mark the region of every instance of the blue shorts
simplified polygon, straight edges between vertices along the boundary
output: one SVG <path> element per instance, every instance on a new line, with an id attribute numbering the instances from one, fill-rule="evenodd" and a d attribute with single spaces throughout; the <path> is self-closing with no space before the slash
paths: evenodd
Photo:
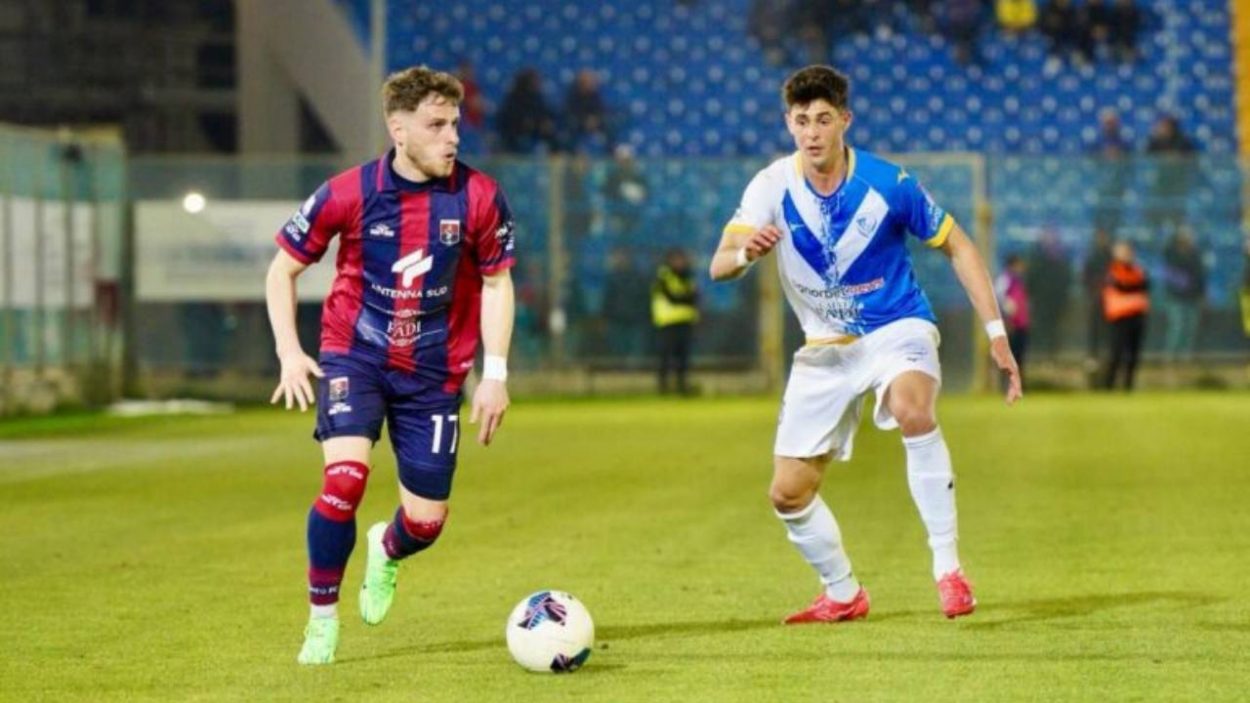
<path id="1" fill-rule="evenodd" d="M 407 372 L 386 369 L 382 363 L 338 354 L 323 354 L 319 362 L 325 376 L 318 381 L 317 420 L 314 438 L 319 441 L 342 436 L 364 436 L 377 443 L 385 420 L 396 457 L 400 483 L 413 494 L 432 500 L 445 500 L 449 497 L 455 468 L 460 433 L 459 412 L 463 394 L 443 392 L 441 385 Z"/>

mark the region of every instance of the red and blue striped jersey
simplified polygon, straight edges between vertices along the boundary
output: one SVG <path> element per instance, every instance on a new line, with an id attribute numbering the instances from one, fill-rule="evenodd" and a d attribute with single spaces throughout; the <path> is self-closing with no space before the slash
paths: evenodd
<path id="1" fill-rule="evenodd" d="M 331 239 L 338 234 L 337 274 L 322 313 L 321 352 L 353 355 L 383 363 L 386 367 L 416 374 L 454 393 L 473 364 L 479 339 L 482 278 L 507 269 L 514 265 L 514 223 L 504 194 L 494 179 L 457 161 L 450 177 L 417 184 L 401 178 L 392 169 L 393 150 L 382 157 L 340 173 L 321 185 L 275 236 L 278 245 L 298 261 L 311 265 L 323 256 Z"/>

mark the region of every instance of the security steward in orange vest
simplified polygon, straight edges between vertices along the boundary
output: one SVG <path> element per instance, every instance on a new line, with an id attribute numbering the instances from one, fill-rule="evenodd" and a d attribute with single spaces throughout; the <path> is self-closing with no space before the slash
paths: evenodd
<path id="1" fill-rule="evenodd" d="M 1111 327 L 1111 357 L 1104 384 L 1107 389 L 1114 388 L 1122 368 L 1124 379 L 1123 386 L 1127 391 L 1133 388 L 1135 373 L 1145 335 L 1145 322 L 1149 307 L 1149 282 L 1143 268 L 1136 263 L 1133 248 L 1128 242 L 1122 241 L 1113 245 L 1112 258 L 1102 293 L 1104 314 Z"/>

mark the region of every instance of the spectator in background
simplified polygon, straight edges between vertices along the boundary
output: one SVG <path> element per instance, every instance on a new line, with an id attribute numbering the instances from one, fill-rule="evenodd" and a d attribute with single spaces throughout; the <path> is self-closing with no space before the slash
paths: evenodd
<path id="1" fill-rule="evenodd" d="M 683 249 L 671 249 L 666 253 L 664 263 L 659 267 L 651 289 L 651 303 L 652 321 L 657 331 L 660 357 L 658 376 L 659 393 L 666 394 L 671 390 L 669 383 L 670 372 L 676 375 L 676 392 L 686 396 L 692 391 L 687 378 L 693 338 L 693 330 L 699 316 L 697 305 L 699 294 L 688 256 Z"/>
<path id="2" fill-rule="evenodd" d="M 747 26 L 750 33 L 759 44 L 766 60 L 773 66 L 780 66 L 785 64 L 788 58 L 785 49 L 785 41 L 787 34 L 787 19 L 795 13 L 792 7 L 795 0 L 753 0 L 749 10 Z"/>
<path id="3" fill-rule="evenodd" d="M 1027 288 L 1031 299 L 1032 341 L 1034 348 L 1053 358 L 1059 352 L 1060 326 L 1067 303 L 1072 276 L 1067 254 L 1064 250 L 1056 229 L 1049 227 L 1043 231 L 1028 260 Z"/>
<path id="4" fill-rule="evenodd" d="M 1129 144 L 1122 134 L 1120 117 L 1114 109 L 1108 108 L 1101 111 L 1098 139 L 1096 146 L 1098 181 L 1097 189 L 1098 201 L 1095 211 L 1095 227 L 1105 229 L 1113 235 L 1117 232 L 1123 217 L 1123 200 L 1132 174 L 1130 162 L 1131 150 Z"/>
<path id="5" fill-rule="evenodd" d="M 643 239 L 638 231 L 648 193 L 648 186 L 642 172 L 634 158 L 632 148 L 625 144 L 620 144 L 614 150 L 614 159 L 603 185 L 603 192 L 608 219 L 609 231 L 615 242 L 635 244 Z"/>
<path id="6" fill-rule="evenodd" d="M 1074 4 L 1073 0 L 1051 0 L 1042 11 L 1039 21 L 1039 29 L 1050 40 L 1052 54 L 1059 59 L 1071 58 L 1077 64 L 1088 63 L 1092 55 L 1093 42 L 1089 26 L 1088 16 L 1084 8 Z"/>
<path id="7" fill-rule="evenodd" d="M 1166 328 L 1164 351 L 1169 361 L 1188 361 L 1192 358 L 1206 285 L 1206 272 L 1202 257 L 1195 244 L 1192 229 L 1187 225 L 1180 226 L 1164 251 L 1163 279 L 1165 291 L 1163 298 Z"/>
<path id="8" fill-rule="evenodd" d="M 606 326 L 606 335 L 615 341 L 611 347 L 631 360 L 641 357 L 644 353 L 648 319 L 646 303 L 648 298 L 648 281 L 645 275 L 636 265 L 631 252 L 636 250 L 632 247 L 621 246 L 613 249 L 608 258 L 608 267 L 604 290 L 602 312 Z"/>
<path id="9" fill-rule="evenodd" d="M 1145 335 L 1145 321 L 1149 309 L 1148 280 L 1144 269 L 1136 263 L 1133 248 L 1127 241 L 1119 241 L 1112 248 L 1112 259 L 1103 291 L 1103 305 L 1106 317 L 1111 326 L 1111 354 L 1104 386 L 1108 389 L 1113 389 L 1122 369 L 1124 380 L 1123 387 L 1127 390 L 1133 389 L 1135 373 Z"/>
<path id="10" fill-rule="evenodd" d="M 504 153 L 529 154 L 544 145 L 551 151 L 557 151 L 556 124 L 554 115 L 543 94 L 541 76 L 535 68 L 524 68 L 515 75 L 513 82 L 499 109 L 496 119 Z"/>
<path id="11" fill-rule="evenodd" d="M 565 116 L 569 123 L 570 148 L 574 151 L 589 151 L 595 153 L 606 153 L 611 141 L 608 111 L 600 92 L 598 78 L 594 71 L 586 68 L 578 72 L 567 94 L 564 108 Z"/>
<path id="12" fill-rule="evenodd" d="M 1111 10 L 1111 19 L 1108 40 L 1113 53 L 1120 61 L 1129 62 L 1135 61 L 1138 54 L 1137 44 L 1140 31 L 1144 23 L 1143 11 L 1135 4 L 1134 0 L 1114 0 L 1114 4 Z"/>
<path id="13" fill-rule="evenodd" d="M 1089 306 L 1087 324 L 1087 367 L 1091 374 L 1098 368 L 1102 352 L 1102 345 L 1107 335 L 1107 330 L 1102 300 L 1102 291 L 1112 259 L 1111 251 L 1113 238 L 1106 228 L 1096 228 L 1084 261 L 1082 277 Z"/>
<path id="14" fill-rule="evenodd" d="M 1022 33 L 1034 27 L 1038 18 L 1038 12 L 1035 0 L 996 0 L 995 5 L 996 17 L 1000 27 L 1009 32 Z"/>
<path id="15" fill-rule="evenodd" d="M 1243 330 L 1244 335 L 1250 339 L 1250 236 L 1247 236 L 1244 241 L 1243 274 L 1243 278 L 1240 292 L 1240 296 Z"/>
<path id="16" fill-rule="evenodd" d="M 1027 267 L 1025 260 L 1019 254 L 1012 254 L 1005 260 L 1005 268 L 996 281 L 995 286 L 1008 336 L 1009 345 L 1019 367 L 1021 383 L 1025 381 L 1025 361 L 1029 338 L 1030 322 L 1030 303 L 1025 278 Z"/>
<path id="17" fill-rule="evenodd" d="M 464 97 L 461 104 L 461 120 L 459 134 L 461 142 L 460 151 L 469 154 L 480 154 L 486 151 L 482 133 L 485 125 L 487 106 L 475 77 L 475 68 L 469 60 L 462 60 L 457 69 L 456 76 L 460 81 L 464 90 Z"/>
<path id="18" fill-rule="evenodd" d="M 788 24 L 806 53 L 801 63 L 814 64 L 827 63 L 832 55 L 835 37 L 839 36 L 840 30 L 848 26 L 853 26 L 858 22 L 859 8 L 853 3 L 846 0 L 796 0 L 790 9 L 792 17 Z"/>
<path id="19" fill-rule="evenodd" d="M 939 8 L 942 12 L 941 25 L 943 32 L 952 43 L 955 60 L 962 65 L 979 64 L 981 60 L 978 44 L 978 40 L 984 18 L 982 0 L 944 0 Z"/>
<path id="20" fill-rule="evenodd" d="M 539 259 L 528 259 L 524 266 L 516 267 L 514 275 L 515 303 L 516 303 L 514 345 L 518 357 L 532 361 L 541 359 L 548 352 L 548 318 L 550 307 L 546 283 L 550 277 L 545 276 Z"/>
<path id="21" fill-rule="evenodd" d="M 1106 0 L 1086 0 L 1085 10 L 1089 25 L 1089 30 L 1094 47 L 1098 48 L 1108 44 L 1113 22 L 1113 10 Z"/>
<path id="22" fill-rule="evenodd" d="M 1170 227 L 1179 227 L 1185 219 L 1187 200 L 1197 174 L 1197 165 L 1195 156 L 1196 146 L 1181 130 L 1178 118 L 1172 115 L 1164 115 L 1156 122 L 1147 146 L 1147 153 L 1155 159 L 1153 194 L 1149 219 L 1157 231 L 1161 232 Z"/>

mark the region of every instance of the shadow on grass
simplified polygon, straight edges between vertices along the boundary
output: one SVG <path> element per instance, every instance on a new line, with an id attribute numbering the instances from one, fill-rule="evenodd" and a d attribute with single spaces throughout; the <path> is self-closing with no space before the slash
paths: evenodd
<path id="1" fill-rule="evenodd" d="M 1048 621 L 1082 617 L 1108 610 L 1153 604 L 1167 603 L 1176 608 L 1188 608 L 1199 607 L 1221 602 L 1223 598 L 1199 592 L 1162 591 L 1158 592 L 1134 592 L 1016 601 L 1003 601 L 978 607 L 978 613 L 989 619 L 968 621 L 964 626 L 973 629 L 991 629 L 1025 623 Z"/>
<path id="2" fill-rule="evenodd" d="M 780 627 L 779 619 L 738 620 L 724 620 L 608 626 L 597 629 L 595 650 L 609 649 L 614 641 L 669 636 L 723 634 L 766 628 Z M 338 659 L 338 663 L 342 664 L 425 654 L 456 653 L 471 652 L 505 648 L 503 636 L 488 639 L 455 641 L 438 643 L 431 643 L 397 649 L 377 655 Z M 589 671 L 601 669 L 613 670 L 625 667 L 622 665 L 596 665 L 585 669 Z"/>
<path id="3" fill-rule="evenodd" d="M 974 618 L 956 621 L 961 628 L 972 630 L 991 630 L 1023 624 L 1076 619 L 1110 610 L 1165 603 L 1175 608 L 1194 608 L 1222 602 L 1224 598 L 1198 592 L 1160 591 L 1156 592 L 1135 592 L 1011 601 L 999 601 L 980 605 Z M 778 618 L 745 620 L 734 619 L 604 626 L 597 631 L 596 650 L 610 649 L 612 642 L 644 638 L 719 635 L 782 627 Z M 339 659 L 342 664 L 425 654 L 463 653 L 506 648 L 502 636 L 485 639 L 427 643 L 369 656 Z M 993 660 L 1010 660 L 1035 657 L 1036 653 L 1020 654 L 991 654 L 947 653 L 928 656 L 914 652 L 905 654 L 863 653 L 866 658 L 912 658 L 956 661 L 962 658 Z M 871 627 L 872 623 L 911 620 L 940 622 L 938 611 L 929 609 L 874 612 L 862 626 Z M 601 662 L 584 670 L 605 673 L 625 668 L 625 664 Z M 1209 629 L 1228 629 L 1240 631 L 1243 625 L 1212 624 Z M 1077 655 L 1051 657 L 1056 660 L 1091 658 L 1089 653 Z M 1097 659 L 1135 659 L 1139 655 L 1108 655 Z M 1123 628 L 1132 629 L 1132 623 L 1126 623 Z"/>

